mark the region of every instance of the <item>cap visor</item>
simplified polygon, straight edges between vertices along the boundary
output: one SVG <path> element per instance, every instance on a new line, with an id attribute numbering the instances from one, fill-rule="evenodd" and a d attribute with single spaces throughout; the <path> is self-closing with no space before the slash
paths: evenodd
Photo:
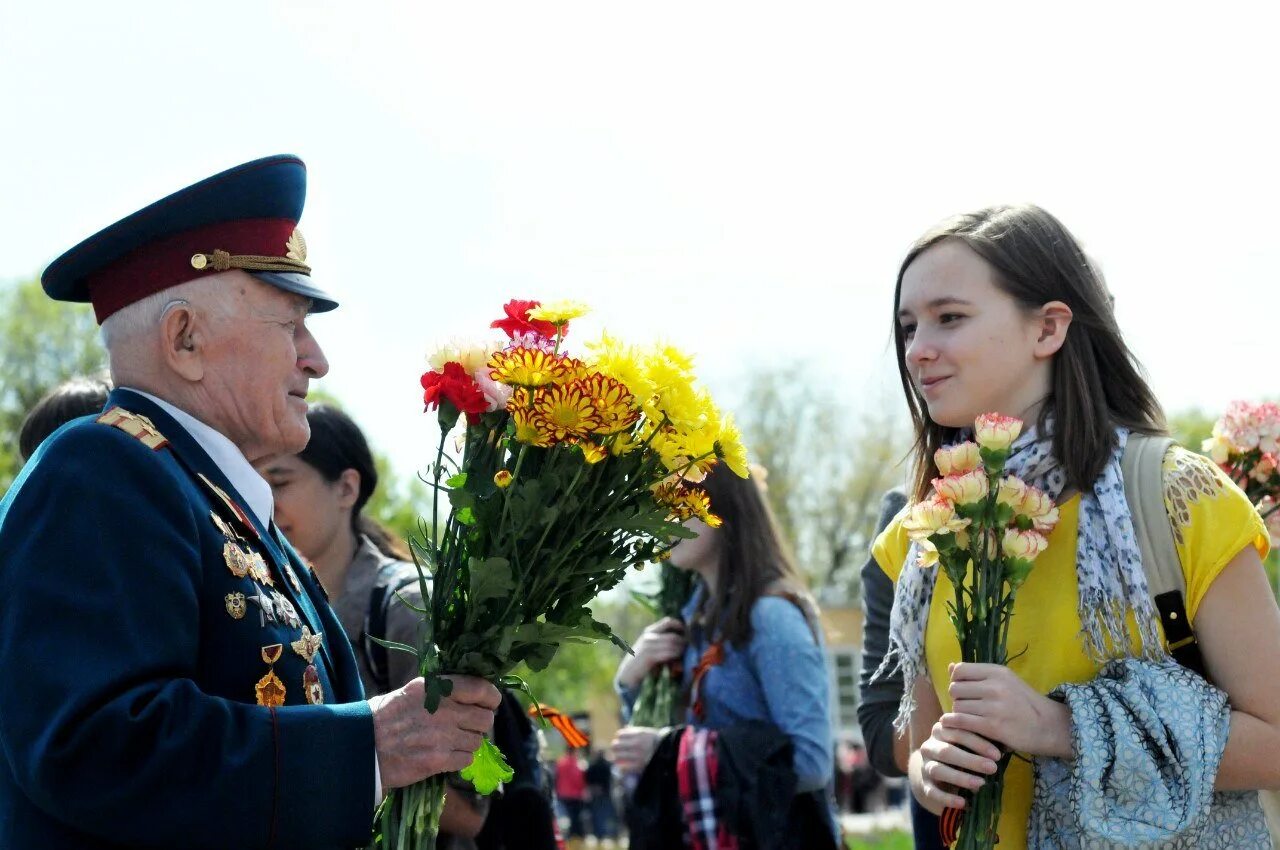
<path id="1" fill-rule="evenodd" d="M 311 313 L 319 313 L 331 311 L 338 306 L 338 302 L 330 295 L 314 285 L 309 276 L 300 273 L 286 272 L 251 271 L 251 275 L 261 281 L 285 291 L 300 295 L 312 300 Z"/>

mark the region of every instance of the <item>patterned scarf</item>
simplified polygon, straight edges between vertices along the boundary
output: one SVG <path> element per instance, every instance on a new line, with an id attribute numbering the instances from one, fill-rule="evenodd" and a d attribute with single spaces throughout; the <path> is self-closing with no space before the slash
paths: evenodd
<path id="1" fill-rule="evenodd" d="M 1092 487 L 1080 494 L 1076 560 L 1079 616 L 1082 624 L 1081 640 L 1086 654 L 1098 664 L 1131 654 L 1125 613 L 1134 612 L 1144 657 L 1162 661 L 1167 655 L 1160 640 L 1155 609 L 1150 597 L 1122 479 L 1120 461 L 1129 437 L 1127 429 L 1116 429 L 1116 447 Z M 871 679 L 875 681 L 899 669 L 903 674 L 904 690 L 894 727 L 904 731 L 914 708 L 913 683 L 920 674 L 927 676 L 924 636 L 938 567 L 921 568 L 919 546 L 913 542 L 897 582 L 891 616 L 888 653 Z M 1066 484 L 1065 474 L 1052 453 L 1052 419 L 1041 436 L 1031 427 L 1014 443 L 1004 471 L 1042 490 L 1058 503 Z M 963 433 L 957 442 L 972 437 Z"/>

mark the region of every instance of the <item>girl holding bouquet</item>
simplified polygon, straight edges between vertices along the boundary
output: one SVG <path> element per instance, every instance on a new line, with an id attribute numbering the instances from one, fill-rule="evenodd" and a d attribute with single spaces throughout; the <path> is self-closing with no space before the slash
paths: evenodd
<path id="1" fill-rule="evenodd" d="M 779 807 L 822 827 L 824 843 L 798 845 L 808 847 L 834 846 L 835 824 L 828 791 L 833 778 L 833 737 L 825 656 L 816 606 L 787 554 L 771 513 L 755 480 L 743 480 L 723 466 L 716 466 L 703 482 L 721 526 L 715 529 L 696 519 L 686 522 L 699 536 L 676 544 L 671 553 L 671 564 L 697 573 L 701 579 L 680 620 L 668 618 L 648 627 L 636 642 L 635 654 L 623 660 L 615 680 L 628 716 L 642 681 L 657 665 L 677 659 L 683 660 L 683 684 L 688 703 L 686 726 L 675 731 L 633 727 L 623 728 L 612 743 L 616 763 L 622 771 L 635 774 L 645 771 L 663 739 L 688 733 L 681 743 L 687 745 L 697 731 L 718 731 L 723 746 L 748 723 L 770 724 L 790 746 L 795 795 L 805 796 L 807 807 L 798 807 L 794 798 L 777 802 Z M 802 834 L 801 828 L 793 822 L 788 825 L 789 838 Z M 756 846 L 790 846 L 758 839 Z M 774 812 L 774 822 L 788 823 Z M 723 821 L 727 813 L 717 810 L 717 817 Z"/>
<path id="2" fill-rule="evenodd" d="M 945 573 L 922 563 L 901 516 L 875 541 L 873 557 L 896 584 L 888 668 L 900 664 L 908 686 L 899 719 L 911 737 L 909 773 L 916 798 L 934 813 L 958 809 L 1007 760 L 997 830 L 1000 849 L 1059 845 L 1040 828 L 1058 790 L 1035 777 L 1056 765 L 1068 774 L 1099 752 L 1125 749 L 1119 725 L 1094 724 L 1055 688 L 1087 684 L 1103 700 L 1112 659 L 1137 658 L 1168 662 L 1163 630 L 1147 588 L 1118 463 L 1130 434 L 1164 434 L 1163 412 L 1120 333 L 1105 284 L 1072 235 L 1050 213 L 1030 205 L 991 208 L 953 218 L 928 231 L 912 246 L 900 268 L 894 300 L 894 335 L 900 376 L 915 429 L 913 500 L 922 501 L 939 475 L 935 452 L 967 439 L 977 417 L 994 412 L 1023 420 L 1022 432 L 1011 444 L 1005 470 L 1047 494 L 1058 506 L 1058 521 L 1014 601 L 1008 634 L 1008 665 L 959 663 L 959 645 L 946 608 L 954 590 Z M 1163 458 L 1163 493 L 1186 583 L 1185 608 L 1200 644 L 1208 677 L 1230 700 L 1217 725 L 1211 718 L 1195 728 L 1220 728 L 1220 742 L 1210 733 L 1199 765 L 1183 771 L 1176 760 L 1124 790 L 1105 786 L 1094 811 L 1121 815 L 1140 797 L 1173 818 L 1181 801 L 1206 800 L 1215 792 L 1280 787 L 1280 615 L 1260 563 L 1268 548 L 1267 532 L 1249 500 L 1208 459 L 1176 447 Z M 1175 697 L 1148 707 L 1152 723 L 1174 727 L 1185 718 L 1185 702 Z M 1138 822 L 1108 840 L 1149 840 Z M 1233 846 L 1220 836 L 1201 835 L 1195 843 L 1158 846 Z M 1185 793 L 1160 797 L 1171 785 Z"/>

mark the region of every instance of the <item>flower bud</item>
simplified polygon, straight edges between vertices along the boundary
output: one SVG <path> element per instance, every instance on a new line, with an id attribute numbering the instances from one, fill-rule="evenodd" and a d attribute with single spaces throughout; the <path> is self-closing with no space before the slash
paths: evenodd
<path id="1" fill-rule="evenodd" d="M 1020 434 L 1023 424 L 1021 420 L 996 413 L 988 413 L 978 417 L 975 423 L 975 437 L 980 447 L 992 451 L 1007 451 Z"/>
<path id="2" fill-rule="evenodd" d="M 970 440 L 950 447 L 944 447 L 935 452 L 935 462 L 941 475 L 963 474 L 977 468 L 981 463 L 978 445 Z"/>
<path id="3" fill-rule="evenodd" d="M 939 495 L 956 505 L 964 506 L 977 503 L 988 495 L 989 485 L 986 473 L 979 468 L 959 475 L 952 475 L 934 479 L 933 486 Z"/>
<path id="4" fill-rule="evenodd" d="M 512 483 L 513 477 L 511 472 L 504 469 L 496 472 L 493 479 L 495 485 L 500 489 L 506 489 Z"/>

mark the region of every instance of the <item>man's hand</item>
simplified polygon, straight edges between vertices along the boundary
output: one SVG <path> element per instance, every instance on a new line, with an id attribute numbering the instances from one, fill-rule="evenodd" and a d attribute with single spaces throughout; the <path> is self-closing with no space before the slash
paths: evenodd
<path id="1" fill-rule="evenodd" d="M 625 656 L 617 674 L 618 682 L 629 688 L 636 688 L 653 668 L 661 664 L 682 658 L 687 641 L 683 622 L 675 618 L 667 617 L 644 629 L 633 645 L 634 655 Z"/>
<path id="2" fill-rule="evenodd" d="M 407 786 L 432 775 L 460 770 L 469 764 L 485 733 L 492 727 L 494 712 L 502 701 L 499 691 L 485 680 L 464 676 L 449 676 L 454 683 L 452 694 L 442 700 L 434 715 L 424 708 L 424 681 L 417 677 L 398 690 L 369 699 L 374 721 L 375 746 L 384 790 Z"/>

